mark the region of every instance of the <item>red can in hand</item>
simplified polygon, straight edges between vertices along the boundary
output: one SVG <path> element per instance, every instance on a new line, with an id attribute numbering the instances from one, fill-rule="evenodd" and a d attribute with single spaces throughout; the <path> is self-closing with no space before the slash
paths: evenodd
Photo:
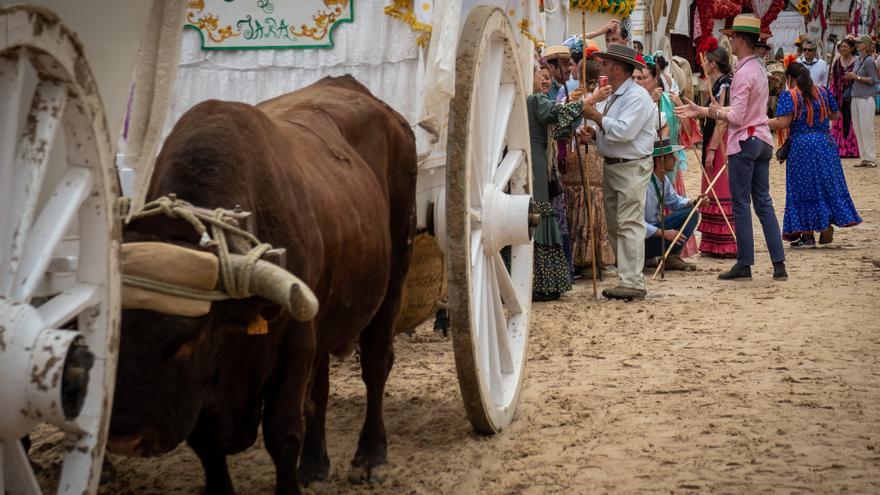
<path id="1" fill-rule="evenodd" d="M 599 76 L 599 86 L 602 87 L 607 86 L 608 84 L 608 80 L 607 76 L 601 75 L 603 76 Z"/>

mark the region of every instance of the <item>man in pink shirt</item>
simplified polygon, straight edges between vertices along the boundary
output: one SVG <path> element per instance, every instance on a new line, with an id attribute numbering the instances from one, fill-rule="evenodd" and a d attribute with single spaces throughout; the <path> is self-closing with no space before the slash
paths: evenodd
<path id="1" fill-rule="evenodd" d="M 772 138 L 767 122 L 766 110 L 769 90 L 766 74 L 763 66 L 754 54 L 760 33 L 760 19 L 750 16 L 736 16 L 731 29 L 721 31 L 730 37 L 732 51 L 738 58 L 731 88 L 731 102 L 729 107 L 722 107 L 714 100 L 708 108 L 698 106 L 691 102 L 676 109 L 676 113 L 681 117 L 703 116 L 728 122 L 727 148 L 730 189 L 732 194 L 734 219 L 737 243 L 737 262 L 729 271 L 719 275 L 720 280 L 751 280 L 751 267 L 754 263 L 754 246 L 750 203 L 754 198 L 754 209 L 761 223 L 773 267 L 773 280 L 787 280 L 785 258 L 780 229 L 769 192 L 769 162 L 772 155 Z"/>

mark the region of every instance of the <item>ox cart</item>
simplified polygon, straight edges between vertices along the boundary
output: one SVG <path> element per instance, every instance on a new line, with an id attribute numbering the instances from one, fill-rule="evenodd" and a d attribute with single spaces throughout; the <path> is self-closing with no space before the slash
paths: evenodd
<path id="1" fill-rule="evenodd" d="M 126 215 L 114 155 L 135 65 L 155 67 L 162 65 L 163 50 L 152 50 L 152 61 L 137 60 L 138 47 L 166 26 L 152 17 L 175 2 L 44 1 L 37 6 L 0 6 L 0 320 L 0 493 L 41 493 L 21 440 L 39 424 L 52 424 L 66 434 L 58 493 L 92 493 L 97 492 L 113 395 L 119 337 L 121 225 Z M 444 67 L 446 77 L 454 76 L 454 93 L 434 99 L 435 125 L 419 150 L 418 227 L 442 261 L 440 275 L 431 279 L 431 300 L 407 315 L 416 322 L 430 317 L 442 299 L 448 309 L 460 389 L 467 414 L 476 432 L 497 433 L 513 420 L 523 379 L 531 302 L 532 262 L 531 168 L 525 99 L 531 80 L 532 41 L 512 26 L 506 1 L 486 1 L 445 8 L 454 15 L 454 32 L 436 43 L 454 40 L 453 67 Z M 424 87 L 424 74 L 434 69 L 428 56 L 425 72 L 403 75 L 406 84 Z M 135 170 L 136 184 L 150 177 L 150 165 Z M 156 136 L 164 123 L 149 120 L 145 132 Z M 157 97 L 150 111 L 161 116 L 162 99 Z M 135 187 L 133 203 L 143 204 L 143 191 Z M 102 23 L 99 18 L 125 19 L 127 23 Z"/>

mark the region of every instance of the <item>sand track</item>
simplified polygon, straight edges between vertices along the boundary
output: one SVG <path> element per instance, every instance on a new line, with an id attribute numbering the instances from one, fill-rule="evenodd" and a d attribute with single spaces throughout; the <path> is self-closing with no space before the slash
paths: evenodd
<path id="1" fill-rule="evenodd" d="M 757 261 L 752 282 L 721 283 L 715 276 L 731 263 L 697 257 L 699 272 L 668 273 L 665 280 L 649 283 L 649 299 L 634 303 L 591 300 L 589 281 L 581 281 L 558 302 L 535 304 L 525 386 L 517 419 L 509 429 L 491 438 L 472 434 L 459 398 L 450 340 L 434 335 L 428 325 L 396 340 L 397 361 L 388 386 L 385 412 L 391 467 L 387 481 L 375 487 L 352 487 L 346 480 L 365 406 L 358 365 L 353 358 L 333 363 L 328 426 L 332 477 L 318 493 L 499 493 L 708 492 L 729 493 L 792 492 L 880 493 L 880 269 L 870 261 L 880 259 L 880 170 L 852 168 L 850 159 L 844 165 L 850 189 L 865 223 L 852 229 L 838 229 L 834 243 L 827 248 L 787 252 L 790 281 L 774 283 L 763 237 L 757 227 Z M 155 460 L 112 457 L 101 493 L 197 493 L 203 484 L 200 464 L 190 449 L 183 447 Z M 228 460 L 239 493 L 272 493 L 275 469 L 261 444 Z M 44 467 L 40 479 L 48 488 L 57 474 L 58 436 L 44 427 L 35 434 L 34 459 Z M 784 167 L 773 163 L 771 179 L 777 215 L 782 216 L 784 204 Z M 700 172 L 693 164 L 686 177 L 690 192 L 696 191 Z M 612 275 L 601 286 L 614 285 Z"/>

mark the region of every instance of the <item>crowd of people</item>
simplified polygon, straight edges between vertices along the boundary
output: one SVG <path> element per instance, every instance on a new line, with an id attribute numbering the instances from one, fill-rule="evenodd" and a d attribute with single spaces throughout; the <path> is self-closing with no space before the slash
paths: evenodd
<path id="1" fill-rule="evenodd" d="M 878 81 L 870 36 L 842 39 L 830 64 L 818 56 L 816 41 L 806 39 L 798 44 L 799 53 L 786 58 L 785 87 L 780 93 L 772 119 L 768 117 L 768 47 L 757 18 L 741 14 L 723 34 L 730 39 L 730 52 L 713 40 L 702 45 L 697 57 L 708 93 L 702 106 L 684 98 L 669 70 L 670 57 L 661 52 L 644 55 L 641 43 L 631 42 L 626 28 L 614 20 L 597 31 L 571 37 L 561 45 L 548 47 L 536 57 L 534 87 L 528 101 L 535 202 L 541 217 L 535 236 L 534 301 L 558 299 L 587 266 L 594 274 L 614 264 L 619 282 L 602 292 L 607 299 L 643 299 L 647 293 L 645 268 L 691 271 L 698 267 L 687 259 L 695 254 L 736 260 L 731 268 L 717 277 L 722 280 L 751 280 L 754 255 L 752 208 L 759 220 L 773 267 L 773 280 L 788 280 L 783 240 L 793 248 L 811 247 L 833 242 L 834 227 L 850 227 L 862 222 L 848 191 L 840 157 L 860 157 L 859 167 L 876 167 L 873 121 Z M 770 193 L 770 163 L 774 153 L 774 132 L 778 158 L 786 167 L 786 199 L 781 229 Z M 687 169 L 687 148 L 700 153 L 701 189 L 688 197 L 683 174 Z M 591 40 L 604 35 L 606 50 L 599 50 Z"/>

